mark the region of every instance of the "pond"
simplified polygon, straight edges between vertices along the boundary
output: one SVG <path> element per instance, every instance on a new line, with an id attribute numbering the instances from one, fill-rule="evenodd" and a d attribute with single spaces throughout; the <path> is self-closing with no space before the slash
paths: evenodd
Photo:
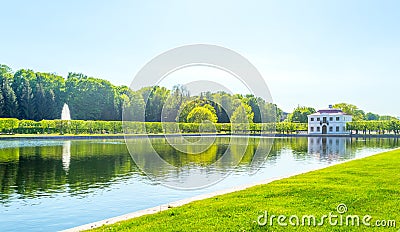
<path id="1" fill-rule="evenodd" d="M 223 136 L 216 138 L 206 151 L 199 154 L 188 155 L 173 149 L 165 138 L 152 138 L 151 143 L 162 159 L 178 169 L 170 170 L 151 163 L 146 164 L 146 173 L 151 172 L 149 176 L 143 173 L 133 161 L 128 151 L 124 139 L 59 140 L 24 139 L 0 141 L 0 231 L 57 231 L 159 205 L 194 196 L 240 185 L 259 182 L 266 179 L 292 175 L 317 168 L 325 167 L 342 161 L 366 156 L 398 147 L 399 141 L 393 138 L 347 138 L 339 137 L 321 138 L 317 137 L 285 138 L 275 138 L 272 145 L 271 138 L 250 137 L 244 156 L 233 166 L 217 165 L 205 173 L 229 174 L 217 184 L 193 190 L 188 190 L 169 188 L 160 183 L 160 180 L 178 181 L 191 172 L 199 170 L 216 161 L 225 153 L 230 157 L 236 157 L 236 147 L 227 148 L 231 138 Z M 254 175 L 249 175 L 249 168 L 254 156 L 255 147 L 271 146 L 271 152 Z M 130 140 L 139 153 L 135 160 L 141 156 L 145 157 L 148 152 L 143 144 L 143 137 Z M 180 144 L 190 150 L 196 150 L 196 145 Z M 242 140 L 247 138 L 236 138 L 235 145 Z"/>

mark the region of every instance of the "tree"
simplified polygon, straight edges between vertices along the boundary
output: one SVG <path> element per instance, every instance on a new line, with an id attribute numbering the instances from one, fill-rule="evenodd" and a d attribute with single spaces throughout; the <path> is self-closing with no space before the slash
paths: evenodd
<path id="1" fill-rule="evenodd" d="M 57 107 L 56 97 L 52 89 L 45 91 L 44 105 L 45 105 L 47 109 L 46 110 L 42 112 L 42 118 L 40 119 L 55 119 L 60 118 L 61 114 Z"/>
<path id="2" fill-rule="evenodd" d="M 374 113 L 369 112 L 365 115 L 365 119 L 368 120 L 379 120 L 379 116 L 378 114 L 374 114 Z"/>
<path id="3" fill-rule="evenodd" d="M 43 73 L 37 72 L 36 74 L 37 82 L 40 82 L 42 85 L 46 96 L 48 96 L 49 98 L 46 97 L 47 103 L 47 113 L 46 118 L 52 119 L 56 119 L 60 118 L 61 113 L 63 105 L 66 103 L 65 82 L 65 79 L 61 76 L 55 74 L 49 73 Z"/>
<path id="4" fill-rule="evenodd" d="M 244 102 L 250 106 L 252 111 L 254 114 L 254 116 L 253 121 L 257 123 L 263 122 L 262 121 L 262 115 L 260 109 L 260 104 L 264 103 L 262 100 L 257 98 L 253 95 L 246 95 Z"/>
<path id="5" fill-rule="evenodd" d="M 365 115 L 364 111 L 360 110 L 357 106 L 351 104 L 343 103 L 333 104 L 333 108 L 339 109 L 341 110 L 345 113 L 353 116 L 353 121 L 365 120 Z"/>
<path id="6" fill-rule="evenodd" d="M 316 112 L 316 111 L 314 108 L 310 107 L 302 107 L 298 106 L 293 112 L 294 113 L 289 114 L 287 120 L 290 122 L 295 122 L 306 123 L 308 122 L 308 118 L 307 116 Z"/>
<path id="7" fill-rule="evenodd" d="M 1 82 L 1 89 L 3 100 L 3 104 L 2 111 L 3 109 L 2 116 L 2 117 L 11 118 L 16 118 L 18 115 L 18 105 L 15 93 L 11 87 L 7 78 L 4 78 Z"/>
<path id="8" fill-rule="evenodd" d="M 0 88 L 0 117 L 2 117 L 4 113 L 4 100 L 2 88 Z"/>
<path id="9" fill-rule="evenodd" d="M 239 105 L 233 113 L 231 118 L 231 122 L 234 123 L 251 123 L 253 122 L 254 114 L 251 110 L 251 107 L 248 105 L 244 103 L 243 103 Z"/>
<path id="10" fill-rule="evenodd" d="M 151 122 L 160 122 L 161 118 L 162 110 L 167 99 L 169 95 L 170 91 L 164 87 L 154 86 L 155 87 L 150 87 L 144 88 L 138 91 L 142 94 L 144 101 L 145 99 L 145 120 Z"/>
<path id="11" fill-rule="evenodd" d="M 36 109 L 34 103 L 33 96 L 34 98 L 33 93 L 28 80 L 27 79 L 23 79 L 21 84 L 22 86 L 19 93 L 20 93 L 19 97 L 19 99 L 17 95 L 19 110 L 19 118 L 22 119 L 26 119 L 30 120 L 35 118 L 36 116 Z"/>
<path id="12" fill-rule="evenodd" d="M 6 65 L 0 64 L 0 75 L 2 76 L 8 74 L 12 74 L 12 69 Z"/>
<path id="13" fill-rule="evenodd" d="M 66 93 L 68 97 L 67 102 L 69 106 L 72 118 L 86 120 L 115 120 L 120 119 L 120 114 L 118 111 L 118 101 L 117 92 L 114 86 L 110 82 L 92 77 L 87 77 L 83 75 L 79 75 L 70 73 L 66 82 Z"/>
<path id="14" fill-rule="evenodd" d="M 11 89 L 10 81 L 12 78 L 13 74 L 11 68 L 5 65 L 0 65 L 0 116 L 3 117 L 16 117 L 17 112 L 17 108 L 16 97 L 14 92 L 12 88 Z"/>
<path id="15" fill-rule="evenodd" d="M 231 122 L 238 123 L 253 123 L 254 116 L 254 112 L 253 112 L 251 107 L 247 104 L 245 99 L 241 98 L 240 95 L 234 95 L 235 99 L 233 104 L 235 109 L 230 119 Z M 243 110 L 244 114 L 243 116 L 242 112 Z M 246 117 L 246 119 L 244 118 L 241 117 Z"/>
<path id="16" fill-rule="evenodd" d="M 209 107 L 199 106 L 191 110 L 187 117 L 187 121 L 193 123 L 200 123 L 207 120 L 211 122 L 216 123 L 217 121 L 217 117 L 215 113 L 211 111 Z"/>
<path id="17" fill-rule="evenodd" d="M 382 116 L 381 117 L 380 115 L 379 120 L 386 121 L 390 120 L 394 120 L 398 119 L 392 116 L 384 115 Z"/>
<path id="18" fill-rule="evenodd" d="M 31 84 L 36 82 L 36 74 L 31 70 L 22 69 L 17 71 L 14 75 L 11 86 L 15 93 L 18 104 L 18 113 L 17 117 L 20 119 L 31 119 L 35 118 L 35 106 L 33 100 L 33 94 Z"/>
<path id="19" fill-rule="evenodd" d="M 47 103 L 46 100 L 45 92 L 41 83 L 37 81 L 34 93 L 34 104 L 36 109 L 36 113 L 34 118 L 33 119 L 37 121 L 39 121 L 43 119 L 48 119 L 50 118 L 45 118 L 45 115 L 48 110 L 49 110 L 49 106 L 45 103 Z"/>
<path id="20" fill-rule="evenodd" d="M 119 88 L 120 104 L 121 112 L 123 113 L 123 117 L 124 121 L 143 121 L 144 119 L 144 115 L 145 105 L 144 100 L 142 96 L 139 92 L 135 92 L 131 90 L 128 87 L 124 86 Z"/>
<path id="21" fill-rule="evenodd" d="M 187 90 L 184 86 L 178 85 L 177 85 L 173 87 L 173 88 L 170 95 L 169 96 L 166 100 L 162 111 L 162 121 L 169 122 L 173 122 L 177 120 L 178 113 L 181 106 L 184 102 L 188 100 L 190 96 Z"/>

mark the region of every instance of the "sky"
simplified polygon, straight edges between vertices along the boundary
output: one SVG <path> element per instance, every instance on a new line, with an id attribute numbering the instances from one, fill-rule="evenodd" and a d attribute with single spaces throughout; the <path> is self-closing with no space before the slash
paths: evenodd
<path id="1" fill-rule="evenodd" d="M 297 106 L 309 106 L 319 109 L 335 103 L 344 102 L 351 103 L 366 111 L 386 115 L 400 116 L 400 109 L 397 95 L 400 84 L 400 7 L 400 1 L 285 1 L 138 1 L 128 0 L 104 1 L 98 0 L 42 1 L 0 1 L 1 9 L 0 64 L 6 64 L 14 70 L 29 68 L 35 71 L 56 73 L 65 77 L 68 72 L 79 72 L 91 76 L 106 79 L 117 85 L 130 85 L 136 73 L 149 61 L 161 53 L 179 46 L 200 43 L 219 45 L 237 52 L 248 59 L 260 72 L 268 86 L 275 103 L 285 111 L 290 112 Z M 206 70 L 203 74 L 219 76 L 221 72 Z M 200 70 L 192 74 L 198 78 Z M 233 81 L 224 84 L 235 85 Z M 181 72 L 190 76 L 190 72 Z"/>

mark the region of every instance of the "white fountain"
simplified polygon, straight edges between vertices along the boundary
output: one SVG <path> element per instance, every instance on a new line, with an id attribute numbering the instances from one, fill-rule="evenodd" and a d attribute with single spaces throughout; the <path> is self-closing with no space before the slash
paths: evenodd
<path id="1" fill-rule="evenodd" d="M 71 120 L 70 111 L 68 105 L 65 103 L 62 110 L 61 116 L 61 120 Z"/>
<path id="2" fill-rule="evenodd" d="M 62 156 L 62 160 L 63 168 L 68 174 L 69 169 L 71 156 L 70 153 L 71 141 L 65 141 L 63 145 Z M 68 105 L 65 103 L 62 110 L 61 115 L 61 120 L 71 120 L 70 113 L 70 111 Z"/>

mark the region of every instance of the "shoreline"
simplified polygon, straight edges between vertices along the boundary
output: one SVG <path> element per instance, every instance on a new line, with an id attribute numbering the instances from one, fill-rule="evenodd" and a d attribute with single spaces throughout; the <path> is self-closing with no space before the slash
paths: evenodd
<path id="1" fill-rule="evenodd" d="M 266 185 L 272 182 L 304 174 L 315 171 L 324 169 L 349 162 L 362 159 L 373 156 L 383 153 L 394 151 L 400 148 L 394 148 L 386 151 L 377 153 L 362 157 L 358 157 L 351 159 L 342 161 L 322 167 L 312 169 L 278 177 L 266 179 L 261 181 L 248 184 L 220 190 L 195 196 L 164 204 L 144 209 L 121 215 L 82 225 L 63 230 L 61 232 L 76 232 L 89 230 L 93 229 L 98 228 L 105 225 L 111 225 L 123 221 L 147 215 L 155 214 L 164 211 L 168 210 L 173 208 L 182 206 L 192 202 L 206 199 L 214 197 L 247 189 L 255 186 L 262 185 Z"/>
<path id="2" fill-rule="evenodd" d="M 270 138 L 273 137 L 277 138 L 294 137 L 332 137 L 355 138 L 400 138 L 400 135 L 390 134 L 322 134 L 318 135 L 314 134 L 240 134 L 218 133 L 180 133 L 178 134 L 131 134 L 127 135 L 121 134 L 104 134 L 82 135 L 61 135 L 53 134 L 46 135 L 40 134 L 27 134 L 5 135 L 0 135 L 0 140 L 8 140 L 31 139 L 51 139 L 55 140 L 59 139 L 63 140 L 94 139 L 114 139 L 137 138 L 144 138 L 148 137 L 157 138 L 161 138 L 167 136 L 173 137 L 184 136 L 191 136 L 195 137 L 200 136 L 239 136 L 262 137 Z"/>

